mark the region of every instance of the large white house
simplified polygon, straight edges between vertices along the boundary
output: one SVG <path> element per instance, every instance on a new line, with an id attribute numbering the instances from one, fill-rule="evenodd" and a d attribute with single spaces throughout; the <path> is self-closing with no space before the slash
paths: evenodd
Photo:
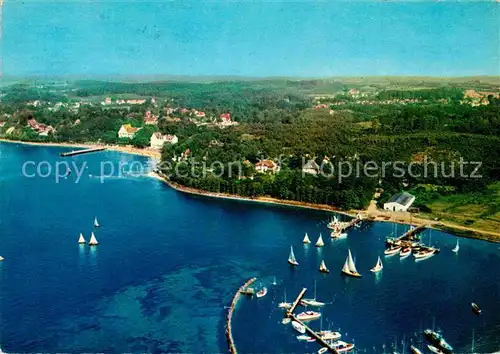
<path id="1" fill-rule="evenodd" d="M 131 126 L 131 124 L 125 124 L 124 126 L 123 124 L 118 132 L 119 139 L 120 138 L 126 138 L 130 139 L 134 138 L 135 134 L 142 128 L 136 128 Z"/>
<path id="2" fill-rule="evenodd" d="M 319 167 L 317 163 L 316 163 L 314 159 L 310 159 L 307 163 L 304 164 L 302 168 L 302 172 L 305 173 L 316 175 L 319 171 Z"/>
<path id="3" fill-rule="evenodd" d="M 385 210 L 396 211 L 407 211 L 410 206 L 412 205 L 415 200 L 415 196 L 412 195 L 406 192 L 402 192 L 397 194 L 393 196 L 385 203 L 384 204 L 384 208 Z"/>
<path id="4" fill-rule="evenodd" d="M 261 160 L 255 164 L 255 170 L 258 172 L 265 172 L 270 171 L 273 173 L 274 173 L 278 172 L 280 168 L 279 167 L 274 161 L 270 160 Z"/>
<path id="5" fill-rule="evenodd" d="M 157 131 L 156 133 L 155 133 L 151 136 L 150 143 L 151 148 L 160 149 L 162 148 L 165 143 L 172 144 L 176 144 L 178 141 L 178 137 L 175 135 L 167 135 L 169 134 L 163 135 Z"/>

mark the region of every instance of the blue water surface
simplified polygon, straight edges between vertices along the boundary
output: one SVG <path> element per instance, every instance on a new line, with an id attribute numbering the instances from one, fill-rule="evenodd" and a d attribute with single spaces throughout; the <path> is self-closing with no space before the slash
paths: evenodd
<path id="1" fill-rule="evenodd" d="M 286 293 L 289 301 L 305 286 L 312 297 L 316 281 L 318 299 L 329 303 L 322 310 L 324 320 L 311 322 L 311 327 L 340 330 L 347 341 L 354 341 L 359 352 L 374 353 L 392 352 L 394 344 L 402 351 L 401 341 L 418 345 L 421 329 L 431 327 L 441 331 L 458 353 L 470 353 L 474 330 L 475 352 L 490 353 L 500 350 L 500 250 L 497 244 L 471 239 L 460 239 L 460 251 L 457 255 L 451 252 L 458 238 L 438 231 L 426 232 L 421 236 L 441 248 L 441 254 L 417 263 L 413 258 L 383 257 L 384 269 L 378 276 L 368 272 L 384 249 L 383 239 L 395 228 L 391 223 L 364 223 L 361 228 L 351 230 L 346 240 L 330 241 L 326 224 L 329 213 L 301 209 L 190 196 L 176 191 L 159 181 L 146 176 L 133 176 L 127 173 L 133 161 L 135 170 L 149 162 L 146 158 L 109 151 L 66 158 L 59 157 L 59 153 L 70 149 L 0 143 L 0 253 L 5 259 L 0 265 L 0 347 L 7 352 L 140 352 L 217 353 L 227 351 L 224 330 L 226 308 L 237 288 L 253 275 L 258 277 L 256 286 L 267 286 L 270 292 L 263 299 L 241 298 L 233 318 L 233 334 L 239 351 L 243 353 L 312 353 L 319 349 L 318 344 L 298 342 L 292 326 L 280 324 L 284 314 L 276 307 Z M 22 176 L 22 166 L 27 161 L 55 163 L 63 161 L 88 166 L 77 184 L 76 171 L 56 184 L 54 172 L 47 178 Z M 352 252 L 362 279 L 348 279 L 339 275 L 349 247 Z M 315 241 L 321 231 L 326 241 L 326 247 L 304 246 L 301 241 L 305 231 Z M 93 248 L 76 242 L 81 231 L 88 240 L 92 230 L 101 244 Z M 292 270 L 286 262 L 291 244 L 301 266 Z M 115 167 L 114 176 L 100 178 L 102 164 Z M 472 315 L 470 301 L 476 301 L 484 309 L 481 316 Z M 329 275 L 321 275 L 317 269 L 323 258 L 331 271 Z M 98 217 L 102 227 L 93 230 L 93 216 Z M 398 225 L 398 233 L 407 228 Z M 120 161 L 122 174 L 117 173 Z"/>

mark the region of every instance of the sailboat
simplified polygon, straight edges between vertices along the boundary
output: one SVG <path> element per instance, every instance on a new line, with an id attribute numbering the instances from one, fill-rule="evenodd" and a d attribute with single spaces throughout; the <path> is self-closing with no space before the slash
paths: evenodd
<path id="1" fill-rule="evenodd" d="M 315 245 L 317 247 L 323 247 L 324 245 L 323 238 L 322 240 L 322 235 L 320 232 L 320 235 Z"/>
<path id="2" fill-rule="evenodd" d="M 311 299 L 305 298 L 300 301 L 301 305 L 307 306 L 320 307 L 324 306 L 326 304 L 323 302 L 317 301 L 316 298 L 316 282 L 315 280 L 314 291 L 314 298 Z"/>
<path id="3" fill-rule="evenodd" d="M 380 256 L 379 255 L 376 265 L 372 268 L 370 270 L 375 273 L 381 271 L 383 268 L 383 264 L 382 264 Z"/>
<path id="4" fill-rule="evenodd" d="M 290 251 L 290 253 L 288 259 L 288 263 L 294 266 L 298 266 L 299 264 L 296 259 L 293 250 L 293 246 L 291 246 Z"/>
<path id="5" fill-rule="evenodd" d="M 289 308 L 293 305 L 292 304 L 286 301 L 286 288 L 284 291 L 284 301 L 279 303 L 278 306 L 280 308 L 288 309 Z"/>
<path id="6" fill-rule="evenodd" d="M 348 256 L 344 265 L 342 269 L 342 274 L 349 276 L 356 277 L 361 277 L 361 274 L 357 271 L 349 248 L 348 250 Z"/>
<path id="7" fill-rule="evenodd" d="M 0 257 L 0 261 L 3 261 L 4 259 L 1 255 Z"/>
<path id="8" fill-rule="evenodd" d="M 96 217 L 95 216 L 94 223 L 94 227 L 99 227 L 100 226 Z"/>
<path id="9" fill-rule="evenodd" d="M 81 232 L 78 240 L 79 245 L 80 244 L 85 244 L 86 242 L 84 237 L 82 233 Z"/>
<path id="10" fill-rule="evenodd" d="M 93 232 L 92 231 L 90 240 L 88 244 L 91 246 L 95 246 L 98 245 L 98 242 Z"/>
<path id="11" fill-rule="evenodd" d="M 459 240 L 457 240 L 457 244 L 456 245 L 452 250 L 454 253 L 458 253 L 460 247 L 459 246 Z"/>
<path id="12" fill-rule="evenodd" d="M 303 243 L 306 244 L 312 243 L 311 242 L 309 238 L 307 233 L 305 233 L 305 235 L 303 239 Z"/>
<path id="13" fill-rule="evenodd" d="M 325 273 L 329 273 L 329 271 L 325 264 L 324 260 L 322 260 L 319 268 L 319 271 Z"/>

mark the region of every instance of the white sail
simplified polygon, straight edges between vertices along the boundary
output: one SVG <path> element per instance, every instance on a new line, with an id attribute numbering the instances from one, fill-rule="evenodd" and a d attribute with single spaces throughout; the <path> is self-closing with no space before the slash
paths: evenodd
<path id="1" fill-rule="evenodd" d="M 348 267 L 351 273 L 358 273 L 355 266 L 350 250 L 349 248 L 348 253 Z"/>
<path id="2" fill-rule="evenodd" d="M 315 245 L 316 247 L 320 247 L 324 246 L 324 243 L 322 238 L 322 234 L 320 232 L 320 235 Z"/>
<path id="3" fill-rule="evenodd" d="M 0 257 L 0 261 L 3 261 L 4 259 L 1 255 Z"/>
<path id="4" fill-rule="evenodd" d="M 349 258 L 346 258 L 346 260 L 343 267 L 342 271 L 345 273 L 350 273 L 349 266 Z"/>
<path id="5" fill-rule="evenodd" d="M 298 264 L 298 262 L 296 260 L 293 249 L 293 246 L 291 246 L 290 252 L 289 256 L 288 261 L 293 264 Z"/>
<path id="6" fill-rule="evenodd" d="M 456 253 L 457 252 L 459 251 L 459 240 L 457 240 L 457 244 L 456 245 L 453 249 L 452 251 Z"/>
<path id="7" fill-rule="evenodd" d="M 95 217 L 94 221 L 94 225 L 95 227 L 99 227 L 99 224 L 97 218 Z"/>
<path id="8" fill-rule="evenodd" d="M 306 232 L 303 240 L 303 243 L 307 244 L 311 243 L 310 239 L 309 238 L 307 233 Z"/>
<path id="9" fill-rule="evenodd" d="M 82 233 L 81 232 L 78 240 L 79 245 L 80 244 L 82 244 L 86 242 L 84 237 Z"/>
<path id="10" fill-rule="evenodd" d="M 322 260 L 320 265 L 320 269 L 326 269 L 326 266 L 324 260 Z"/>
<path id="11" fill-rule="evenodd" d="M 375 266 L 379 269 L 382 269 L 383 267 L 383 265 L 380 257 L 379 255 L 377 265 Z"/>
<path id="12" fill-rule="evenodd" d="M 89 240 L 89 245 L 97 245 L 98 243 L 98 242 L 93 232 L 91 234 L 90 242 Z"/>

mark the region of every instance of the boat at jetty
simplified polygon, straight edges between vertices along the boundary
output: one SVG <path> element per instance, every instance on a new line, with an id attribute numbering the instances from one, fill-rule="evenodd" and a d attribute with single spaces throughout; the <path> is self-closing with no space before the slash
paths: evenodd
<path id="1" fill-rule="evenodd" d="M 325 305 L 325 303 L 316 300 L 316 282 L 315 280 L 314 291 L 314 298 L 303 298 L 300 302 L 301 305 L 306 306 L 321 307 Z"/>
<path id="2" fill-rule="evenodd" d="M 95 216 L 94 223 L 94 227 L 100 227 L 100 226 L 96 217 Z"/>
<path id="3" fill-rule="evenodd" d="M 345 352 L 351 351 L 356 346 L 352 343 L 348 343 L 343 341 L 337 341 L 333 343 L 332 342 L 331 346 L 340 353 Z"/>
<path id="4" fill-rule="evenodd" d="M 293 246 L 291 246 L 290 251 L 290 253 L 288 259 L 288 263 L 294 266 L 298 266 L 299 264 L 296 259 L 293 250 Z"/>
<path id="5" fill-rule="evenodd" d="M 472 310 L 476 315 L 480 315 L 482 311 L 479 306 L 475 303 L 473 302 L 472 304 L 471 302 Z"/>
<path id="6" fill-rule="evenodd" d="M 93 232 L 92 231 L 90 240 L 88 244 L 91 246 L 95 246 L 99 244 Z"/>
<path id="7" fill-rule="evenodd" d="M 315 245 L 317 247 L 322 247 L 324 246 L 324 242 L 322 238 L 322 234 L 320 233 L 319 237 Z"/>
<path id="8" fill-rule="evenodd" d="M 325 262 L 323 261 L 325 260 L 322 260 L 319 268 L 319 271 L 323 273 L 329 273 L 328 267 L 327 269 Z"/>
<path id="9" fill-rule="evenodd" d="M 78 244 L 85 244 L 86 242 L 86 241 L 82 233 L 80 233 L 78 241 Z"/>
<path id="10" fill-rule="evenodd" d="M 296 321 L 292 321 L 292 327 L 298 332 L 303 334 L 307 331 L 306 330 L 305 326 L 300 323 Z"/>
<path id="11" fill-rule="evenodd" d="M 436 253 L 436 249 L 435 249 L 431 247 L 421 247 L 419 251 L 415 253 L 414 254 L 415 259 L 420 260 L 426 259 L 431 257 L 432 256 Z"/>
<path id="12" fill-rule="evenodd" d="M 340 227 L 340 222 L 336 216 L 333 216 L 332 220 L 327 224 L 327 227 L 332 230 L 338 228 L 336 227 Z"/>
<path id="13" fill-rule="evenodd" d="M 308 335 L 302 334 L 304 335 L 300 335 L 296 337 L 298 339 L 296 340 L 303 341 L 314 342 L 316 339 Z"/>
<path id="14" fill-rule="evenodd" d="M 361 274 L 357 271 L 349 248 L 348 250 L 348 255 L 345 263 L 342 269 L 341 273 L 348 276 L 357 277 L 361 277 Z"/>
<path id="15" fill-rule="evenodd" d="M 387 256 L 391 256 L 396 254 L 399 253 L 402 247 L 400 246 L 392 246 L 384 251 L 384 254 Z"/>
<path id="16" fill-rule="evenodd" d="M 291 308 L 292 304 L 286 301 L 286 290 L 285 288 L 284 295 L 284 301 L 279 303 L 278 306 L 279 308 L 283 308 L 286 309 Z"/>
<path id="17" fill-rule="evenodd" d="M 258 298 L 265 297 L 263 296 L 267 295 L 267 288 L 265 287 L 264 286 L 261 290 L 256 293 L 256 297 Z"/>
<path id="18" fill-rule="evenodd" d="M 302 321 L 308 321 L 318 319 L 321 317 L 321 313 L 320 312 L 312 311 L 307 311 L 300 313 L 297 316 L 296 314 L 296 318 Z"/>
<path id="19" fill-rule="evenodd" d="M 400 258 L 405 258 L 409 256 L 412 252 L 412 251 L 411 247 L 403 247 L 400 252 Z"/>
<path id="20" fill-rule="evenodd" d="M 453 347 L 449 344 L 447 342 L 442 335 L 430 329 L 426 329 L 424 332 L 424 335 L 427 341 L 435 347 L 439 349 L 443 352 L 448 354 L 453 352 Z"/>
<path id="21" fill-rule="evenodd" d="M 440 349 L 435 347 L 431 345 L 427 345 L 428 349 L 432 352 L 438 354 L 444 354 L 445 352 Z"/>
<path id="22" fill-rule="evenodd" d="M 412 354 L 423 354 L 421 350 L 416 347 L 412 345 L 410 348 Z"/>
<path id="23" fill-rule="evenodd" d="M 331 238 L 336 239 L 342 239 L 347 237 L 349 235 L 346 233 L 342 233 L 340 229 L 337 230 L 336 228 L 331 234 Z"/>
<path id="24" fill-rule="evenodd" d="M 320 339 L 327 340 L 336 340 L 340 339 L 342 335 L 341 334 L 340 332 L 330 331 L 331 330 L 328 330 L 324 331 L 320 331 L 316 333 L 322 338 Z"/>
<path id="25" fill-rule="evenodd" d="M 383 265 L 379 255 L 378 260 L 376 264 L 373 268 L 370 269 L 370 271 L 375 273 L 381 271 L 383 269 Z"/>
<path id="26" fill-rule="evenodd" d="M 303 239 L 303 243 L 306 244 L 310 244 L 311 242 L 309 238 L 307 233 L 305 233 L 305 235 Z"/>
<path id="27" fill-rule="evenodd" d="M 459 246 L 459 240 L 457 240 L 457 244 L 456 245 L 452 250 L 454 253 L 458 253 L 460 247 Z"/>

